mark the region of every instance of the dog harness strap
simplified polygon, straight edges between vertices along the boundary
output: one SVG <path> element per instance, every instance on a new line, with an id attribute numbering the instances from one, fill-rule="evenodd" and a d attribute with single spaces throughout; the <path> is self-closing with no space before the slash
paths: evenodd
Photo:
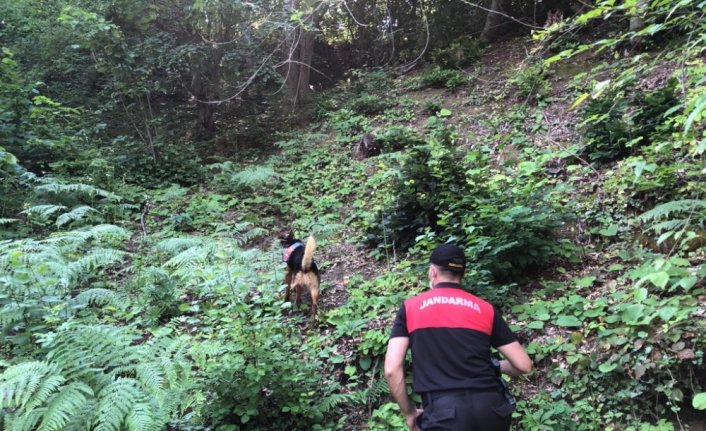
<path id="1" fill-rule="evenodd" d="M 296 242 L 288 247 L 285 251 L 283 255 L 283 262 L 287 262 L 292 252 L 299 247 L 301 247 L 304 245 L 300 242 Z"/>

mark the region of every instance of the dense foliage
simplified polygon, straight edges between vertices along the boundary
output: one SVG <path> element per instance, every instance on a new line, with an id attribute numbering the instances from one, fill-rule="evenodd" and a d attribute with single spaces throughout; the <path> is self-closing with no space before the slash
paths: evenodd
<path id="1" fill-rule="evenodd" d="M 508 2 L 502 9 L 536 30 L 533 41 L 523 38 L 492 44 L 473 33 L 488 14 L 467 1 L 419 5 L 406 2 L 281 2 L 70 0 L 57 2 L 0 0 L 0 423 L 2 430 L 305 430 L 401 429 L 404 425 L 381 372 L 389 325 L 401 300 L 423 289 L 427 253 L 437 244 L 452 239 L 465 247 L 471 264 L 466 281 L 470 289 L 500 306 L 535 362 L 534 374 L 510 383 L 519 400 L 515 424 L 519 430 L 687 430 L 706 409 L 705 349 L 706 343 L 706 84 L 704 4 L 694 0 L 653 2 L 603 2 L 580 6 L 545 1 L 538 14 L 557 8 L 543 29 L 524 3 Z M 292 228 L 298 236 L 315 235 L 323 282 L 320 318 L 311 322 L 303 308 L 283 301 L 280 238 Z M 330 78 L 347 77 L 307 106 L 285 91 L 293 61 L 292 35 L 318 35 L 313 65 Z M 312 124 L 295 128 L 289 108 Z M 350 56 L 337 71 L 333 59 Z"/>

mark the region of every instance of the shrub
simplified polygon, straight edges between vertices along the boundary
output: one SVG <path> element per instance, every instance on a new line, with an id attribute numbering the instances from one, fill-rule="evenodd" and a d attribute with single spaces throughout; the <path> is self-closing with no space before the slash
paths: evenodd
<path id="1" fill-rule="evenodd" d="M 676 80 L 671 80 L 663 87 L 655 90 L 647 91 L 640 90 L 636 85 L 634 80 L 628 80 L 603 93 L 600 97 L 590 99 L 586 104 L 582 112 L 584 120 L 581 124 L 587 139 L 587 153 L 592 160 L 605 162 L 625 157 L 631 153 L 636 148 L 647 144 L 652 140 L 650 136 L 664 120 L 665 113 L 678 104 L 675 94 Z"/>
<path id="2" fill-rule="evenodd" d="M 520 281 L 532 272 L 544 267 L 555 257 L 561 255 L 570 256 L 571 250 L 566 242 L 559 241 L 554 234 L 566 217 L 562 206 L 543 190 L 547 185 L 541 174 L 541 164 L 526 162 L 514 178 L 492 167 L 488 156 L 480 152 L 471 152 L 464 156 L 453 144 L 453 130 L 436 126 L 427 144 L 410 148 L 402 160 L 397 181 L 388 204 L 375 218 L 382 221 L 368 229 L 369 239 L 376 244 L 393 241 L 397 249 L 406 249 L 422 241 L 422 248 L 430 247 L 449 238 L 453 238 L 465 247 L 472 263 L 474 273 L 480 277 L 489 274 L 498 282 Z"/>
<path id="3" fill-rule="evenodd" d="M 452 143 L 440 141 L 432 138 L 428 143 L 409 148 L 401 161 L 401 171 L 393 194 L 394 199 L 377 219 L 383 223 L 373 225 L 368 233 L 371 241 L 378 244 L 383 242 L 385 234 L 391 236 L 397 247 L 405 249 L 414 244 L 415 237 L 423 232 L 427 227 L 433 231 L 437 230 L 438 215 L 442 205 L 461 192 L 464 182 L 463 166 L 457 161 L 461 159 L 459 151 Z"/>
<path id="4" fill-rule="evenodd" d="M 395 100 L 388 97 L 383 98 L 379 96 L 367 93 L 364 93 L 352 99 L 351 99 L 348 105 L 350 109 L 360 114 L 369 115 L 373 115 L 382 112 L 387 109 L 395 106 L 396 104 Z"/>
<path id="5" fill-rule="evenodd" d="M 534 100 L 541 99 L 547 96 L 551 88 L 546 76 L 545 71 L 541 63 L 532 63 L 520 69 L 515 77 L 509 82 L 516 87 L 518 92 L 521 96 L 530 100 Z"/>
<path id="6" fill-rule="evenodd" d="M 447 88 L 453 91 L 457 89 L 461 85 L 465 84 L 467 80 L 461 71 L 444 69 L 436 67 L 409 80 L 410 83 L 408 88 L 412 90 L 419 90 L 427 88 Z"/>
<path id="7" fill-rule="evenodd" d="M 434 63 L 445 68 L 461 68 L 471 64 L 481 57 L 485 50 L 485 42 L 481 39 L 475 39 L 468 36 L 461 36 L 453 41 L 448 47 L 436 50 L 432 55 Z"/>
<path id="8" fill-rule="evenodd" d="M 387 152 L 392 151 L 398 151 L 407 148 L 412 148 L 416 146 L 421 145 L 424 143 L 423 137 L 413 129 L 403 126 L 390 126 L 383 134 L 379 135 L 377 139 L 383 144 L 383 150 Z"/>

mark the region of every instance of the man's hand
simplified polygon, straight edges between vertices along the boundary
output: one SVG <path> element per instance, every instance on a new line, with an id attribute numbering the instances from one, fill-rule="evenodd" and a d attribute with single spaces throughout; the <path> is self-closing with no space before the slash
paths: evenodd
<path id="1" fill-rule="evenodd" d="M 421 409 L 415 409 L 415 410 L 412 414 L 406 415 L 405 414 L 405 419 L 408 427 L 410 431 L 420 431 L 416 424 L 416 418 L 422 414 L 423 410 Z"/>

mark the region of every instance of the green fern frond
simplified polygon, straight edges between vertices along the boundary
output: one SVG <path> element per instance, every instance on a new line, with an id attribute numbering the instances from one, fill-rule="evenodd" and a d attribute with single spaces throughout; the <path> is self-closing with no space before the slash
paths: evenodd
<path id="1" fill-rule="evenodd" d="M 88 184 L 78 183 L 63 184 L 55 181 L 55 179 L 49 178 L 44 180 L 45 184 L 36 186 L 35 189 L 38 192 L 50 193 L 59 195 L 64 194 L 83 194 L 90 198 L 99 197 L 107 198 L 115 201 L 120 200 L 119 196 L 113 193 Z"/>
<path id="2" fill-rule="evenodd" d="M 117 204 L 115 207 L 121 210 L 136 210 L 140 209 L 140 205 L 127 203 L 120 203 L 122 204 Z"/>
<path id="3" fill-rule="evenodd" d="M 345 225 L 338 223 L 331 223 L 327 222 L 325 223 L 318 223 L 314 224 L 311 228 L 311 235 L 318 239 L 327 239 L 331 238 L 340 233 L 345 229 Z"/>
<path id="4" fill-rule="evenodd" d="M 183 251 L 174 256 L 165 263 L 164 266 L 169 267 L 178 268 L 187 266 L 187 264 L 192 264 L 206 261 L 215 251 L 215 244 L 203 244 L 205 245 L 193 246 Z"/>
<path id="5" fill-rule="evenodd" d="M 685 227 L 688 222 L 684 219 L 679 219 L 675 220 L 668 220 L 658 223 L 651 225 L 647 230 L 658 232 L 679 230 Z"/>
<path id="6" fill-rule="evenodd" d="M 6 431 L 35 431 L 43 413 L 41 409 L 37 409 L 21 414 L 16 412 L 12 414 L 6 414 L 5 417 L 6 422 L 3 429 Z"/>
<path id="7" fill-rule="evenodd" d="M 327 396 L 321 399 L 319 403 L 319 407 L 322 412 L 326 412 L 330 411 L 335 407 L 342 404 L 357 404 L 359 403 L 354 393 L 335 393 Z"/>
<path id="8" fill-rule="evenodd" d="M 55 374 L 46 376 L 40 383 L 39 387 L 37 388 L 36 392 L 23 408 L 27 410 L 31 410 L 37 407 L 44 405 L 51 395 L 55 393 L 67 380 L 61 375 Z"/>
<path id="9" fill-rule="evenodd" d="M 10 218 L 0 218 L 0 226 L 8 225 L 19 221 L 18 219 Z"/>
<path id="10" fill-rule="evenodd" d="M 266 230 L 258 227 L 254 227 L 247 231 L 240 233 L 238 237 L 234 240 L 237 246 L 241 247 L 251 242 L 255 239 L 265 234 Z"/>
<path id="11" fill-rule="evenodd" d="M 98 395 L 99 399 L 99 415 L 95 425 L 95 431 L 121 431 L 121 427 L 134 407 L 146 400 L 147 396 L 141 389 L 138 382 L 131 378 L 126 378 L 118 378 L 102 389 Z"/>
<path id="12" fill-rule="evenodd" d="M 62 383 L 61 379 L 55 379 L 56 376 L 60 376 L 59 370 L 56 365 L 45 362 L 35 361 L 31 361 L 18 364 L 7 369 L 0 376 L 0 408 L 21 409 L 31 401 L 34 406 L 37 399 L 46 399 L 56 387 Z M 42 383 L 46 380 L 52 380 L 47 386 Z"/>
<path id="13" fill-rule="evenodd" d="M 128 431 L 159 431 L 160 427 L 160 423 L 156 420 L 154 407 L 144 403 L 136 403 L 131 409 L 126 419 L 126 423 Z"/>
<path id="14" fill-rule="evenodd" d="M 664 203 L 657 206 L 639 216 L 642 221 L 649 222 L 665 218 L 674 213 L 678 213 L 689 212 L 701 209 L 706 209 L 706 200 L 688 199 L 677 200 Z"/>
<path id="15" fill-rule="evenodd" d="M 120 309 L 124 309 L 126 302 L 125 298 L 110 289 L 98 288 L 92 288 L 82 292 L 74 298 L 74 305 L 83 306 L 95 305 L 100 307 L 107 305 L 112 305 Z"/>
<path id="16" fill-rule="evenodd" d="M 258 166 L 250 166 L 235 173 L 230 176 L 230 181 L 237 187 L 246 187 L 251 189 L 255 189 L 265 184 L 270 180 L 280 176 L 271 168 L 266 166 L 256 165 Z"/>
<path id="17" fill-rule="evenodd" d="M 27 305 L 22 305 L 16 302 L 11 302 L 3 305 L 0 311 L 0 325 L 6 328 L 10 327 L 16 323 L 24 321 L 26 318 Z"/>
<path id="18" fill-rule="evenodd" d="M 65 430 L 78 431 L 91 430 L 93 423 L 97 420 L 98 410 L 98 402 L 95 396 L 88 397 L 86 402 L 81 409 L 78 410 L 75 414 L 70 417 L 68 422 L 65 425 Z"/>
<path id="19" fill-rule="evenodd" d="M 45 343 L 45 347 L 50 350 L 47 357 L 53 363 L 60 367 L 62 374 L 69 380 L 79 380 L 86 374 L 91 375 L 102 374 L 104 369 L 114 369 L 128 363 L 134 358 L 127 346 L 130 346 L 131 340 L 125 333 L 118 328 L 106 326 L 64 324 L 54 336 Z"/>
<path id="20" fill-rule="evenodd" d="M 43 205 L 36 205 L 29 208 L 21 212 L 21 214 L 26 214 L 29 216 L 48 217 L 57 212 L 62 211 L 67 209 L 67 206 L 59 205 L 45 204 Z"/>
<path id="21" fill-rule="evenodd" d="M 90 241 L 94 244 L 111 245 L 116 245 L 121 243 L 130 238 L 131 233 L 125 229 L 114 225 L 106 224 L 102 224 L 64 232 L 54 233 L 42 241 L 44 243 L 53 244 L 71 251 L 76 250 L 85 245 Z"/>
<path id="22" fill-rule="evenodd" d="M 204 241 L 203 238 L 197 237 L 176 237 L 163 240 L 155 244 L 154 248 L 159 251 L 170 253 L 174 253 L 180 251 L 193 247 L 201 245 Z"/>
<path id="23" fill-rule="evenodd" d="M 375 381 L 367 390 L 366 398 L 373 402 L 377 402 L 382 396 L 389 394 L 389 386 L 385 378 L 380 378 Z"/>
<path id="24" fill-rule="evenodd" d="M 100 214 L 100 212 L 93 208 L 86 205 L 74 207 L 71 211 L 60 215 L 57 219 L 55 223 L 56 227 L 61 227 L 69 223 L 73 222 L 80 221 L 86 217 L 90 213 Z"/>
<path id="25" fill-rule="evenodd" d="M 106 267 L 121 262 L 127 253 L 119 250 L 111 249 L 92 249 L 88 254 L 73 262 L 70 262 L 62 278 L 67 286 L 71 284 L 75 281 L 86 275 L 95 273 L 96 269 Z"/>
<path id="26" fill-rule="evenodd" d="M 157 392 L 164 389 L 165 380 L 162 367 L 155 363 L 146 362 L 138 364 L 135 368 L 136 377 L 139 382 L 151 392 Z"/>
<path id="27" fill-rule="evenodd" d="M 63 387 L 59 393 L 55 395 L 48 405 L 46 410 L 43 415 L 42 420 L 37 431 L 59 431 L 64 430 L 67 424 L 76 416 L 80 414 L 88 403 L 87 397 L 93 397 L 94 393 L 92 389 L 84 383 L 78 382 L 74 382 Z"/>

